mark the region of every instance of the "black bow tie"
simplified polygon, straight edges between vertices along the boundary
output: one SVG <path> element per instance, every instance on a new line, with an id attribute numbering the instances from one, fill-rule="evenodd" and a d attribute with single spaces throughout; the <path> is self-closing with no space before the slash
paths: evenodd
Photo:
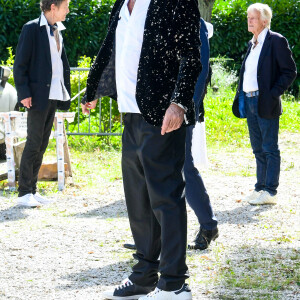
<path id="1" fill-rule="evenodd" d="M 54 25 L 50 25 L 48 22 L 48 25 L 50 29 L 50 35 L 53 36 L 54 36 L 55 29 L 56 31 L 58 28 L 57 24 L 55 23 Z"/>

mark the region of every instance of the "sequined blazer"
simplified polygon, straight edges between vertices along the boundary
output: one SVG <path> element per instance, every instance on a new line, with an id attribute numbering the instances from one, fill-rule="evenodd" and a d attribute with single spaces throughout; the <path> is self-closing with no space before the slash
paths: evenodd
<path id="1" fill-rule="evenodd" d="M 143 42 L 138 70 L 136 92 L 136 100 L 142 115 L 147 122 L 158 127 L 162 124 L 164 115 L 171 102 L 182 105 L 186 110 L 186 125 L 191 125 L 195 123 L 195 114 L 193 100 L 193 94 L 196 81 L 201 70 L 200 55 L 200 48 L 199 27 L 200 16 L 196 0 L 151 0 L 146 17 Z M 87 81 L 87 89 L 82 103 L 93 101 L 105 95 L 117 100 L 117 96 L 115 76 L 115 34 L 119 18 L 119 12 L 125 0 L 117 0 L 112 10 L 107 35 L 91 68 Z"/>

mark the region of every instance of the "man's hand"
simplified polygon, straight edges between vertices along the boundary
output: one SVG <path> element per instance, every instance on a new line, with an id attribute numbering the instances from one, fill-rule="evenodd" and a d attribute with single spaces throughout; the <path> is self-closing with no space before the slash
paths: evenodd
<path id="1" fill-rule="evenodd" d="M 32 105 L 32 97 L 28 97 L 30 98 L 26 98 L 21 101 L 21 102 L 23 105 L 25 107 L 29 109 Z"/>
<path id="2" fill-rule="evenodd" d="M 81 104 L 82 112 L 84 114 L 89 114 L 91 109 L 94 109 L 96 107 L 97 103 L 98 100 L 95 100 L 91 102 L 86 102 L 86 104 Z"/>
<path id="3" fill-rule="evenodd" d="M 184 118 L 184 113 L 185 113 L 184 109 L 175 104 L 171 104 L 167 110 L 165 114 L 162 126 L 161 134 L 163 135 L 166 133 L 167 133 L 171 132 L 180 128 L 183 122 Z"/>

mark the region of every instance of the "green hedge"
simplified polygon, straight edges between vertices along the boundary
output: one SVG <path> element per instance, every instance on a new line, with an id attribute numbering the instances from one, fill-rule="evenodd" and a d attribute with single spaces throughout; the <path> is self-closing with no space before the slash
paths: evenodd
<path id="1" fill-rule="evenodd" d="M 67 29 L 64 34 L 64 41 L 71 66 L 75 66 L 80 56 L 86 55 L 92 57 L 96 56 L 107 29 L 109 17 L 109 13 L 115 0 L 103 0 L 99 1 L 95 0 L 72 0 L 70 3 L 70 12 L 65 23 Z M 35 0 L 0 0 L 0 60 L 7 60 L 8 54 L 7 47 L 12 46 L 15 53 L 19 35 L 23 25 L 30 20 L 37 18 L 40 14 L 39 1 Z"/>
<path id="2" fill-rule="evenodd" d="M 246 51 L 248 42 L 253 36 L 247 31 L 247 8 L 249 5 L 259 1 L 241 0 L 232 0 L 228 1 L 220 0 L 216 0 L 213 11 L 212 18 L 212 22 L 214 26 L 214 35 L 211 41 L 211 57 L 224 56 L 233 59 L 233 67 L 237 70 L 239 70 Z M 300 65 L 300 34 L 299 25 L 300 9 L 299 0 L 282 0 L 278 1 L 270 0 L 261 0 L 260 2 L 267 4 L 270 6 L 273 12 L 273 16 L 271 24 L 271 30 L 278 32 L 285 36 L 288 40 L 293 53 L 294 58 L 296 62 L 299 71 Z M 293 94 L 299 94 L 300 77 L 298 76 L 293 86 Z"/>

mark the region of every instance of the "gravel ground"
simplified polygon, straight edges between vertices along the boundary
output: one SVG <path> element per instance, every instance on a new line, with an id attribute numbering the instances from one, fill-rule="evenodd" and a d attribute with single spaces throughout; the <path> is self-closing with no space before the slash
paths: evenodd
<path id="1" fill-rule="evenodd" d="M 101 299 L 101 292 L 118 283 L 125 278 L 134 262 L 130 251 L 122 248 L 122 243 L 132 240 L 127 217 L 121 180 L 110 182 L 103 178 L 92 178 L 98 185 L 85 187 L 77 183 L 72 187 L 67 187 L 64 192 L 47 195 L 54 201 L 51 205 L 36 209 L 19 208 L 15 205 L 16 195 L 0 191 L 0 299 L 42 300 L 47 299 Z M 250 148 L 229 154 L 222 149 L 215 151 L 209 151 L 210 168 L 201 172 L 211 198 L 212 204 L 219 221 L 220 237 L 206 251 L 187 251 L 190 276 L 189 282 L 195 299 L 300 299 L 299 285 L 294 281 L 275 290 L 262 283 L 257 286 L 236 284 L 235 280 L 248 274 L 252 278 L 264 276 L 266 282 L 281 282 L 282 266 L 287 266 L 291 273 L 299 272 L 299 247 L 300 151 L 300 134 L 287 135 L 281 134 L 282 170 L 278 196 L 279 204 L 275 206 L 253 207 L 242 201 L 243 197 L 251 191 L 255 182 L 255 164 Z M 193 212 L 188 207 L 188 240 L 192 241 L 198 228 L 197 220 Z M 255 266 L 249 263 L 256 262 Z"/>

